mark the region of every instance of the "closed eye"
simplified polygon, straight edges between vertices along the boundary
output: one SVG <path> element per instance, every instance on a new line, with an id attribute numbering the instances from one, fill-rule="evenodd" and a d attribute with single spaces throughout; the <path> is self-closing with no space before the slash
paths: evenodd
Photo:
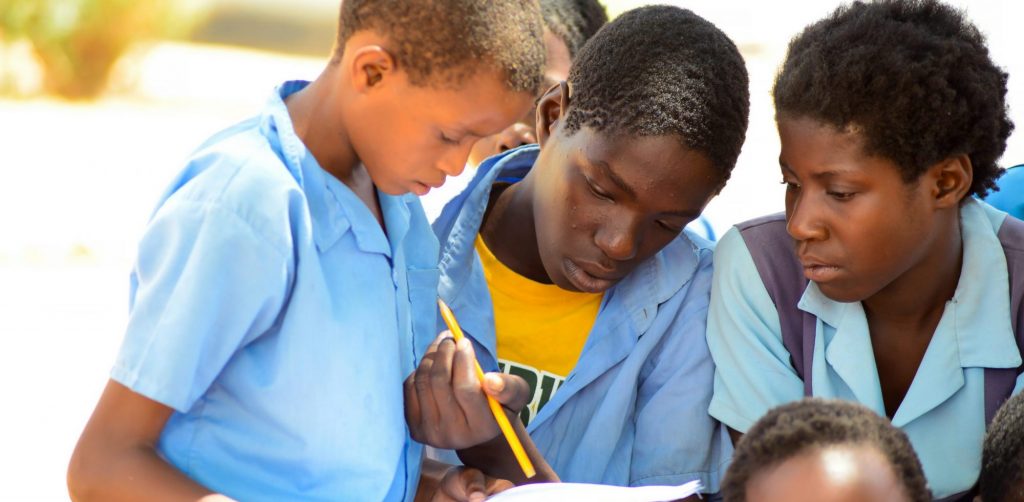
<path id="1" fill-rule="evenodd" d="M 847 201 L 852 199 L 856 194 L 856 192 L 827 191 L 827 194 L 840 201 Z"/>
<path id="2" fill-rule="evenodd" d="M 658 226 L 668 232 L 675 234 L 682 232 L 682 227 L 660 220 L 657 221 Z"/>
<path id="3" fill-rule="evenodd" d="M 439 132 L 439 136 L 442 142 L 453 145 L 458 145 L 459 141 L 452 138 L 448 136 L 443 132 Z"/>
<path id="4" fill-rule="evenodd" d="M 592 194 L 601 199 L 609 201 L 613 201 L 612 197 L 593 182 L 590 178 L 586 178 L 586 181 L 590 190 Z"/>

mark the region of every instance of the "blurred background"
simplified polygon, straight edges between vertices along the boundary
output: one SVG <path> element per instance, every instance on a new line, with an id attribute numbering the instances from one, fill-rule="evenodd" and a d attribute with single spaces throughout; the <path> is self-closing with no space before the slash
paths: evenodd
<path id="1" fill-rule="evenodd" d="M 315 79 L 325 62 L 333 42 L 339 0 L 0 0 L 0 400 L 0 500 L 67 500 L 64 477 L 67 460 L 108 376 L 127 318 L 128 277 L 138 240 L 158 197 L 192 149 L 213 132 L 258 112 L 274 86 L 287 79 Z M 778 145 L 769 93 L 772 79 L 790 37 L 840 4 L 833 0 L 696 0 L 668 2 L 692 9 L 721 27 L 738 44 L 750 71 L 752 105 L 748 138 L 730 182 L 704 213 L 718 235 L 738 221 L 781 209 L 783 192 L 777 165 Z M 1002 160 L 1005 166 L 1024 162 L 1024 29 L 1024 3 L 1016 0 L 957 0 L 988 38 L 994 59 L 1010 73 L 1009 104 L 1018 128 Z M 609 0 L 604 2 L 612 16 L 647 1 Z M 429 198 L 427 212 L 436 212 L 443 199 Z"/>

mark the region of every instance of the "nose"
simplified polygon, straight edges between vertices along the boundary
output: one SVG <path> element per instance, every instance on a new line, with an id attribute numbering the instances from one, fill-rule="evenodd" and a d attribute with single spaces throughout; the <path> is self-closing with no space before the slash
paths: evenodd
<path id="1" fill-rule="evenodd" d="M 500 153 L 523 145 L 535 142 L 532 128 L 525 124 L 521 123 L 515 123 L 500 134 L 498 138 L 498 147 Z"/>
<path id="2" fill-rule="evenodd" d="M 819 240 L 824 240 L 829 235 L 822 219 L 822 209 L 811 199 L 800 194 L 794 197 L 792 201 L 787 201 L 787 231 L 793 239 L 799 242 Z"/>
<path id="3" fill-rule="evenodd" d="M 457 176 L 463 172 L 469 157 L 474 142 L 463 142 L 465 143 L 450 149 L 438 160 L 436 167 L 448 176 Z"/>
<path id="4" fill-rule="evenodd" d="M 613 218 L 609 217 L 604 224 L 599 227 L 595 235 L 595 244 L 608 258 L 618 261 L 630 260 L 636 256 L 641 237 L 639 227 L 639 223 L 636 219 L 623 217 L 617 221 Z"/>

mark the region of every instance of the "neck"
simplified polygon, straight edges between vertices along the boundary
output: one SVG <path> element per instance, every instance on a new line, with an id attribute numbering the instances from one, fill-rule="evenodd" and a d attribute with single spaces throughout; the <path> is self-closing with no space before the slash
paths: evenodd
<path id="1" fill-rule="evenodd" d="M 963 258 L 963 250 L 958 209 L 954 210 L 948 222 L 942 224 L 943 231 L 933 239 L 927 255 L 904 274 L 877 293 L 862 302 L 869 319 L 882 321 L 912 328 L 923 329 L 930 335 L 942 314 L 946 303 L 954 296 L 959 281 Z"/>
<path id="2" fill-rule="evenodd" d="M 345 98 L 340 86 L 335 84 L 339 79 L 339 70 L 337 64 L 329 64 L 317 79 L 300 91 L 293 94 L 286 101 L 295 132 L 323 169 L 353 189 L 361 185 L 366 173 L 349 139 L 344 123 Z"/>
<path id="3" fill-rule="evenodd" d="M 534 221 L 531 177 L 527 177 L 521 181 L 508 187 L 496 187 L 492 191 L 480 233 L 486 245 L 500 262 L 518 274 L 536 282 L 548 284 L 552 283 L 543 266 L 540 256 Z"/>

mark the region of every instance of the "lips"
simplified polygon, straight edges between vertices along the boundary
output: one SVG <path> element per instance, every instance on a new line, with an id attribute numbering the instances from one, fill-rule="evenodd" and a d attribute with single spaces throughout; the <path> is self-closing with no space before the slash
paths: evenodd
<path id="1" fill-rule="evenodd" d="M 613 286 L 620 278 L 610 276 L 611 272 L 587 262 L 578 262 L 569 258 L 565 258 L 563 262 L 567 277 L 578 290 L 585 292 L 596 293 L 605 291 Z"/>
<path id="2" fill-rule="evenodd" d="M 419 196 L 425 195 L 427 193 L 432 189 L 436 189 L 441 187 L 445 181 L 447 177 L 443 177 L 438 181 L 427 182 L 419 181 L 413 181 L 413 186 L 410 191 Z"/>
<path id="3" fill-rule="evenodd" d="M 809 280 L 820 283 L 827 282 L 836 278 L 840 272 L 840 267 L 815 258 L 800 257 L 800 259 L 804 272 L 805 277 Z"/>
<path id="4" fill-rule="evenodd" d="M 410 190 L 413 193 L 418 196 L 422 196 L 426 194 L 430 191 L 431 187 L 423 183 L 416 181 L 414 181 Z"/>

